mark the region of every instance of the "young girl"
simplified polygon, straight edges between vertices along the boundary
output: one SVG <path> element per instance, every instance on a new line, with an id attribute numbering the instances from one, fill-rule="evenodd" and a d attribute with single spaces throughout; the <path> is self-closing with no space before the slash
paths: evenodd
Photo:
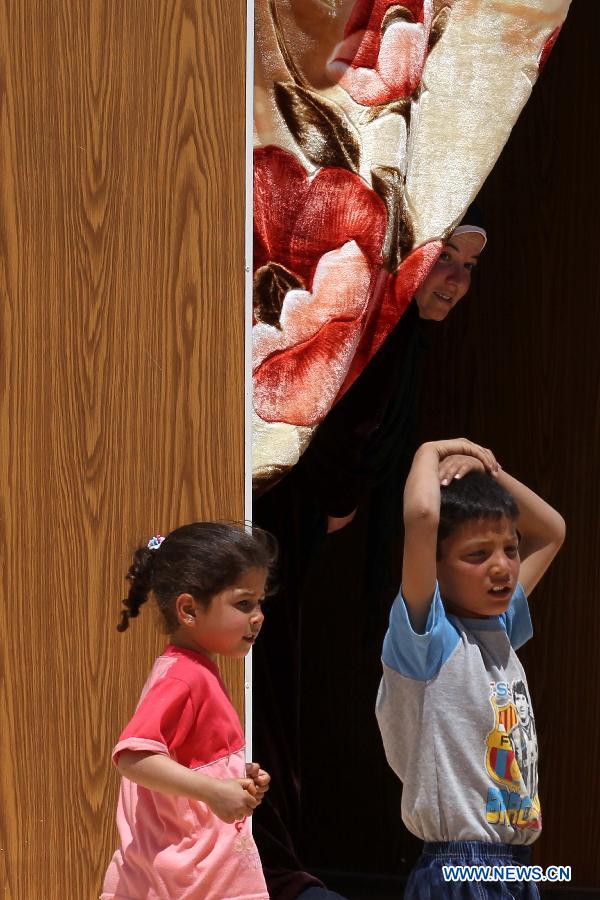
<path id="1" fill-rule="evenodd" d="M 131 585 L 118 630 L 124 631 L 152 592 L 163 617 L 171 641 L 153 666 L 136 710 L 112 753 L 123 779 L 116 818 L 122 845 L 115 853 L 106 874 L 101 900 L 260 900 L 269 900 L 260 860 L 246 820 L 261 801 L 271 777 L 254 763 L 244 764 L 244 733 L 219 675 L 215 654 L 238 658 L 247 655 L 264 622 L 261 606 L 276 554 L 276 539 L 260 529 L 219 523 L 201 522 L 180 527 L 164 538 L 158 536 L 136 551 L 127 576 Z"/>

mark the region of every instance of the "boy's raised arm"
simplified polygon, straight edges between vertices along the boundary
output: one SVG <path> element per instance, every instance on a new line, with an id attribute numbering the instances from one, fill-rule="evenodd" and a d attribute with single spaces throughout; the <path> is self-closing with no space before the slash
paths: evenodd
<path id="1" fill-rule="evenodd" d="M 402 592 L 413 629 L 418 632 L 424 631 L 436 581 L 436 549 L 440 507 L 440 488 L 438 475 L 439 457 L 433 445 L 423 444 L 416 453 L 406 482 L 404 494 L 404 527 L 405 531 L 402 574 Z"/>
<path id="2" fill-rule="evenodd" d="M 561 515 L 541 498 L 519 481 L 501 469 L 497 475 L 498 482 L 512 494 L 519 508 L 520 513 L 517 526 L 521 535 L 519 550 L 521 565 L 519 579 L 526 593 L 530 593 L 540 580 L 564 541 L 565 533 L 565 522 Z"/>
<path id="3" fill-rule="evenodd" d="M 490 471 L 497 471 L 497 464 L 492 452 L 464 439 L 454 439 L 423 444 L 416 453 L 406 483 L 404 495 L 404 518 L 405 534 L 402 579 L 402 592 L 413 628 L 418 632 L 424 631 L 435 587 L 436 577 L 436 553 L 440 508 L 440 479 L 439 470 L 440 462 L 449 455 L 460 454 L 475 457 Z"/>

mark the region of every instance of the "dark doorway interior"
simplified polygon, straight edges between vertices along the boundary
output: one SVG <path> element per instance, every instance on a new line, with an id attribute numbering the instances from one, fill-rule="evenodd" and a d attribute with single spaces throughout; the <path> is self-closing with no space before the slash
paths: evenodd
<path id="1" fill-rule="evenodd" d="M 598 219 L 600 212 L 598 118 L 600 4 L 575 2 L 548 64 L 480 197 L 490 238 L 470 295 L 433 337 L 420 428 L 422 439 L 465 435 L 493 448 L 503 465 L 544 495 L 566 518 L 569 537 L 554 567 L 532 599 L 535 636 L 522 652 L 536 706 L 540 748 L 544 832 L 534 851 L 536 863 L 572 866 L 573 887 L 545 895 L 577 897 L 576 888 L 600 889 L 600 785 L 596 749 L 600 743 L 600 683 L 597 658 L 600 639 L 600 606 L 596 597 L 600 571 L 600 280 L 598 265 Z M 383 547 L 372 524 L 388 517 L 391 533 L 399 531 L 399 496 L 394 507 L 388 485 L 383 484 L 348 528 L 328 538 L 307 574 L 302 599 L 299 740 L 302 853 L 309 870 L 330 871 L 329 884 L 351 898 L 399 897 L 398 889 L 421 848 L 400 822 L 400 787 L 385 762 L 373 711 L 380 670 L 379 651 L 389 608 L 399 581 L 400 545 Z"/>

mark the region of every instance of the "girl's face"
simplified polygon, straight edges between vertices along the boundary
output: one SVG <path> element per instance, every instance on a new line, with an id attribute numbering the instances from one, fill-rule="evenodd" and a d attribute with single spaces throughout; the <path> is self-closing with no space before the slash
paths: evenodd
<path id="1" fill-rule="evenodd" d="M 239 659 L 247 654 L 257 637 L 264 619 L 262 609 L 265 593 L 267 570 L 262 568 L 252 568 L 242 574 L 236 582 L 214 596 L 207 609 L 189 594 L 181 594 L 176 601 L 176 612 L 180 624 L 171 641 L 175 645 L 198 651 L 212 658 L 218 654 Z"/>
<path id="2" fill-rule="evenodd" d="M 441 542 L 441 556 L 437 563 L 437 572 L 440 591 L 446 607 L 450 613 L 462 617 L 484 618 L 490 616 L 499 615 L 507 610 L 516 587 L 520 566 L 518 538 L 514 521 L 503 517 L 499 521 L 486 519 L 466 522 L 460 525 L 446 538 Z"/>
<path id="3" fill-rule="evenodd" d="M 484 245 L 484 237 L 476 232 L 467 232 L 456 235 L 452 234 L 445 243 L 436 262 L 416 294 L 420 318 L 436 321 L 443 321 L 451 310 L 464 296 L 470 287 L 472 270 L 476 267 L 479 255 Z"/>

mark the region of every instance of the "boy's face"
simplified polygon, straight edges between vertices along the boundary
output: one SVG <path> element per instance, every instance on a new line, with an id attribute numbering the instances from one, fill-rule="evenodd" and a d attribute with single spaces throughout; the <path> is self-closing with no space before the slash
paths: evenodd
<path id="1" fill-rule="evenodd" d="M 462 617 L 481 618 L 500 614 L 506 611 L 516 587 L 520 566 L 517 532 L 514 521 L 503 517 L 498 520 L 490 519 L 474 520 L 461 524 L 441 543 L 440 550 L 441 556 L 437 563 L 437 574 L 441 595 L 448 612 Z"/>

